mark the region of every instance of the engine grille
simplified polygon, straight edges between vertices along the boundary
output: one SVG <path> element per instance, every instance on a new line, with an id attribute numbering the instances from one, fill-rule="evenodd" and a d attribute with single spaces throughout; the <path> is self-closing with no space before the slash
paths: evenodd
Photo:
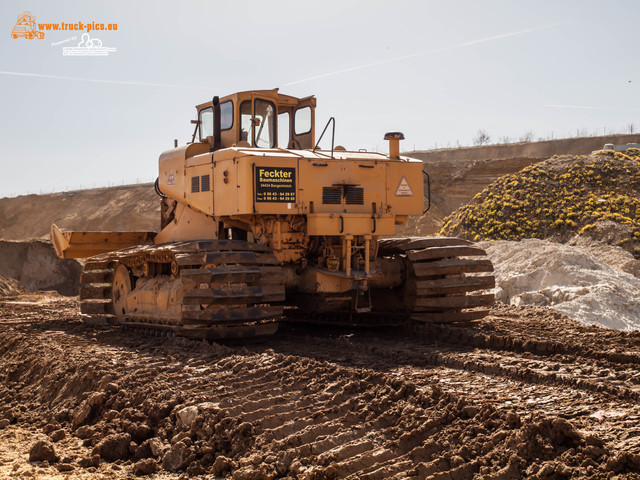
<path id="1" fill-rule="evenodd" d="M 199 184 L 200 177 L 198 176 L 194 176 L 196 177 L 191 177 L 191 193 L 195 193 L 200 192 L 200 182 Z"/>
<path id="2" fill-rule="evenodd" d="M 358 187 L 347 185 L 343 186 L 331 186 L 323 187 L 323 191 L 322 204 L 328 204 L 341 205 L 343 197 L 346 205 L 364 205 L 364 190 L 362 187 Z"/>
<path id="3" fill-rule="evenodd" d="M 210 191 L 210 175 L 206 174 L 208 175 L 205 175 L 201 176 L 201 191 L 204 192 Z"/>
<path id="4" fill-rule="evenodd" d="M 323 187 L 322 203 L 325 204 L 338 204 L 338 205 L 342 203 L 342 188 L 340 187 L 330 186 L 332 187 Z"/>
<path id="5" fill-rule="evenodd" d="M 345 203 L 349 205 L 364 205 L 364 189 L 361 187 L 357 187 L 345 186 Z"/>

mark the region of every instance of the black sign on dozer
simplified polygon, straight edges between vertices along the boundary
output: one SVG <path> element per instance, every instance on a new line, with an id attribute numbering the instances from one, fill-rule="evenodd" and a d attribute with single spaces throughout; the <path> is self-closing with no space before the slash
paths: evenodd
<path id="1" fill-rule="evenodd" d="M 258 166 L 255 170 L 255 200 L 258 202 L 287 202 L 296 203 L 296 169 L 292 167 L 266 167 Z"/>

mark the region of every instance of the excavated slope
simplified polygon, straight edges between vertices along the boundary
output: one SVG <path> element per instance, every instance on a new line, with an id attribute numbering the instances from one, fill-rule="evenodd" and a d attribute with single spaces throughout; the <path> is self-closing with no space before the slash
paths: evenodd
<path id="1" fill-rule="evenodd" d="M 54 223 L 63 230 L 90 231 L 159 231 L 160 203 L 152 184 L 143 184 L 41 195 L 30 195 L 0 199 L 0 274 L 20 281 L 28 291 L 45 290 L 55 290 L 64 295 L 78 295 L 81 266 L 74 260 L 62 260 L 57 257 L 49 241 L 50 225 Z M 45 241 L 31 241 L 36 239 Z"/>
<path id="2" fill-rule="evenodd" d="M 58 193 L 43 195 L 30 195 L 0 199 L 0 240 L 24 240 L 48 238 L 51 224 L 54 223 L 63 230 L 132 231 L 158 231 L 160 226 L 160 203 L 152 184 L 143 184 Z"/>
<path id="3" fill-rule="evenodd" d="M 81 266 L 77 261 L 70 259 L 60 259 L 56 254 L 51 244 L 40 241 L 18 242 L 0 241 L 0 275 L 15 279 L 28 291 L 32 292 L 40 290 L 54 290 L 61 294 L 73 296 L 78 294 Z M 18 286 L 13 284 L 12 288 Z"/>

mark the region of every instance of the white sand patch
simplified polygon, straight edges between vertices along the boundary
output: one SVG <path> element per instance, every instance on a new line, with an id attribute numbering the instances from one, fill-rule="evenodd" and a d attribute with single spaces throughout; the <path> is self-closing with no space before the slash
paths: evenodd
<path id="1" fill-rule="evenodd" d="M 515 305 L 531 305 L 548 306 L 582 323 L 623 330 L 640 330 L 640 278 L 616 268 L 628 253 L 619 248 L 619 258 L 609 247 L 606 260 L 595 257 L 593 248 L 555 243 L 536 239 L 528 239 L 520 241 L 506 241 L 484 242 L 480 244 L 485 249 L 494 264 L 496 279 L 496 300 Z"/>

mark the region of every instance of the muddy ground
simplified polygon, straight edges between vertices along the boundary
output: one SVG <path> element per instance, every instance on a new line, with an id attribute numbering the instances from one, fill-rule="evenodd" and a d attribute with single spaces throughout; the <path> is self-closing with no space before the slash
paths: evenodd
<path id="1" fill-rule="evenodd" d="M 225 346 L 172 338 L 147 337 L 110 327 L 88 328 L 81 321 L 75 299 L 50 295 L 13 296 L 0 301 L 0 478 L 129 478 L 148 473 L 153 478 L 287 478 L 310 479 L 341 478 L 362 479 L 640 478 L 640 334 L 582 326 L 547 308 L 497 306 L 488 318 L 466 325 L 366 331 L 293 324 L 283 326 L 277 336 L 257 345 Z"/>

